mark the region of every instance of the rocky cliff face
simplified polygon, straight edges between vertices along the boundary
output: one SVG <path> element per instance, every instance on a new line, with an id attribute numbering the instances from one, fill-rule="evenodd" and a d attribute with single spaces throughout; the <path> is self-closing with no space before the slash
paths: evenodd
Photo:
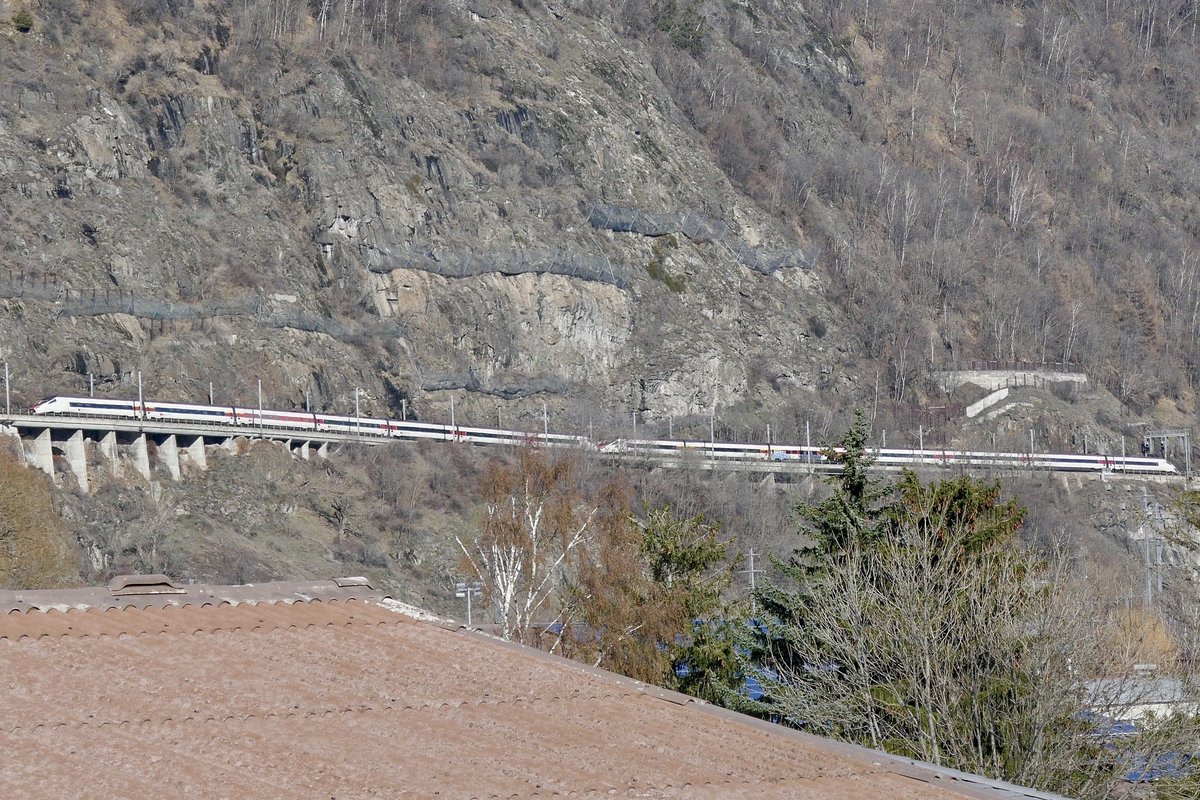
<path id="1" fill-rule="evenodd" d="M 0 237 L 6 352 L 23 396 L 82 388 L 88 372 L 101 378 L 101 390 L 125 394 L 139 369 L 151 394 L 200 399 L 212 381 L 222 401 L 247 400 L 262 382 L 267 402 L 348 409 L 356 386 L 365 390 L 368 411 L 445 417 L 452 394 L 472 418 L 539 415 L 661 419 L 728 409 L 773 413 L 863 403 L 901 420 L 937 395 L 932 370 L 973 359 L 1067 362 L 1140 412 L 1190 417 L 1200 376 L 1200 289 L 1194 252 L 1200 181 L 1186 169 L 1198 100 L 1190 76 L 1200 64 L 1194 9 L 1156 26 L 1136 7 L 1074 10 L 834 2 L 807 11 L 779 2 L 530 0 L 251 2 L 150 0 L 45 0 L 33 11 L 10 4 L 0 17 L 0 205 L 8 222 Z"/>
<path id="2" fill-rule="evenodd" d="M 0 202 L 10 223 L 3 234 L 4 358 L 15 365 L 22 396 L 83 389 L 91 372 L 105 391 L 127 394 L 138 369 L 150 395 L 202 399 L 213 381 L 219 400 L 250 401 L 260 378 L 269 403 L 300 403 L 311 392 L 320 407 L 346 407 L 354 386 L 362 386 L 372 411 L 442 416 L 453 392 L 467 415 L 517 418 L 546 404 L 557 414 L 680 416 L 740 405 L 756 406 L 818 386 L 826 348 L 847 348 L 821 294 L 814 243 L 780 225 L 737 190 L 693 134 L 654 72 L 651 54 L 588 16 L 483 5 L 447 8 L 422 20 L 424 35 L 479 47 L 477 71 L 449 61 L 441 78 L 403 74 L 376 49 L 292 44 L 239 31 L 235 10 L 214 3 L 171 14 L 118 3 L 83 6 L 64 3 L 44 14 L 30 33 L 5 32 L 0 101 Z"/>

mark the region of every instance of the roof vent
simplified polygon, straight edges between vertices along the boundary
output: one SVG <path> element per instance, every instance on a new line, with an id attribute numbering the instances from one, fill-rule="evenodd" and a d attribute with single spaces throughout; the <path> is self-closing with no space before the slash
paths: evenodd
<path id="1" fill-rule="evenodd" d="M 187 590 L 173 583 L 165 574 L 151 574 L 149 575 L 123 575 L 114 577 L 108 584 L 108 588 L 113 596 L 145 595 L 162 594 L 186 594 Z"/>
<path id="2" fill-rule="evenodd" d="M 369 589 L 373 588 L 366 577 L 358 576 L 353 576 L 349 577 L 333 578 L 334 584 L 340 588 L 357 587 L 365 587 Z"/>

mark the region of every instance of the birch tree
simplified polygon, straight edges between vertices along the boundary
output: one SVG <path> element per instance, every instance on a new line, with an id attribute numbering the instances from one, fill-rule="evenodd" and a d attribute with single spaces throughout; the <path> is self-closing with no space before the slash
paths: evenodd
<path id="1" fill-rule="evenodd" d="M 529 640 L 533 623 L 555 605 L 549 602 L 561 585 L 573 554 L 591 541 L 597 507 L 587 500 L 574 453 L 553 453 L 533 448 L 521 448 L 512 464 L 493 459 L 486 470 L 481 489 L 485 507 L 475 537 L 456 537 L 468 569 L 482 582 L 495 610 L 503 639 Z"/>

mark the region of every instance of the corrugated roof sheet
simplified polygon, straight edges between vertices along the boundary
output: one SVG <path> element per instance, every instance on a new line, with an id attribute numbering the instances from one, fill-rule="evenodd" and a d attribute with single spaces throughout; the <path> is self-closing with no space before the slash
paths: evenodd
<path id="1" fill-rule="evenodd" d="M 0 748 L 0 795 L 29 798 L 182 796 L 299 798 L 420 797 L 854 798 L 886 795 L 892 798 L 1016 797 L 1021 795 L 889 757 L 770 726 L 614 675 L 467 632 L 418 621 L 384 607 L 369 587 L 322 582 L 241 587 L 187 587 L 184 594 L 144 594 L 136 606 L 103 591 L 0 593 Z"/>

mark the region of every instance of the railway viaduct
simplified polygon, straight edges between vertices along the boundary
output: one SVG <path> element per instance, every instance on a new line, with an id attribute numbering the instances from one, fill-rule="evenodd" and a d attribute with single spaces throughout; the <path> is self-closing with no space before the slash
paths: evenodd
<path id="1" fill-rule="evenodd" d="M 261 440 L 277 442 L 300 458 L 325 457 L 330 443 L 343 442 L 379 443 L 389 440 L 366 434 L 362 436 L 216 424 L 202 426 L 149 420 L 37 415 L 11 415 L 0 419 L 0 433 L 16 438 L 27 463 L 44 471 L 57 481 L 64 468 L 73 476 L 83 491 L 90 491 L 90 470 L 97 465 L 117 477 L 130 471 L 146 480 L 152 479 L 152 464 L 158 463 L 172 480 L 182 480 L 185 468 L 207 469 L 207 448 L 219 447 L 235 453 L 243 442 Z"/>
<path id="2" fill-rule="evenodd" d="M 326 457 L 331 444 L 377 445 L 399 441 L 386 435 L 366 431 L 349 433 L 211 423 L 182 423 L 143 419 L 62 415 L 0 414 L 0 435 L 14 436 L 27 463 L 48 473 L 57 483 L 69 472 L 83 492 L 90 492 L 92 470 L 99 469 L 117 477 L 132 473 L 150 482 L 157 468 L 175 482 L 183 479 L 187 470 L 207 470 L 209 448 L 219 448 L 235 453 L 246 443 L 257 441 L 278 442 L 298 458 Z M 715 470 L 779 475 L 785 480 L 833 469 L 832 465 L 778 461 L 735 460 L 710 457 L 697 453 L 651 456 L 644 454 L 608 454 L 604 457 L 634 466 Z M 1111 474 L 1099 473 L 1070 473 L 1091 478 L 1163 482 L 1179 479 L 1167 476 Z M 944 470 L 955 466 L 936 463 L 936 452 L 930 451 L 929 469 Z"/>

